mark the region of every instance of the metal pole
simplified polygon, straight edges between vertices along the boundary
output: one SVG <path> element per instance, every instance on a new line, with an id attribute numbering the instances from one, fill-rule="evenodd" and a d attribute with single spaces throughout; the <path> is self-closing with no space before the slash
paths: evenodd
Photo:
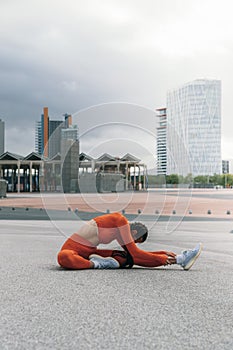
<path id="1" fill-rule="evenodd" d="M 29 187 L 30 185 L 30 192 L 32 192 L 32 162 L 30 162 L 30 168 L 29 172 L 30 182 Z"/>
<path id="2" fill-rule="evenodd" d="M 17 191 L 19 194 L 20 190 L 20 161 L 17 162 L 18 171 L 17 178 L 18 176 L 18 180 L 17 183 L 18 181 L 18 186 Z"/>

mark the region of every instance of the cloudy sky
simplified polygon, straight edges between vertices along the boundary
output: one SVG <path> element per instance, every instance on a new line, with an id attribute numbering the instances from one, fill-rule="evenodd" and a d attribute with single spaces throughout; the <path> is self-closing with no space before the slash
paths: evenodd
<path id="1" fill-rule="evenodd" d="M 129 135 L 137 134 L 137 128 L 145 128 L 149 140 L 154 132 L 153 120 L 155 108 L 166 106 L 166 91 L 198 78 L 220 79 L 222 83 L 222 158 L 233 158 L 233 143 L 232 132 L 233 128 L 232 107 L 233 81 L 233 37 L 232 0 L 98 0 L 48 0 L 0 0 L 0 48 L 0 116 L 6 123 L 6 150 L 25 155 L 34 150 L 34 137 L 35 121 L 39 120 L 44 106 L 49 106 L 49 114 L 52 119 L 61 119 L 63 113 L 70 113 L 74 115 L 83 134 L 96 125 L 95 142 L 99 145 L 102 141 L 96 139 L 98 133 L 106 135 L 106 123 L 118 122 L 130 124 Z M 83 152 L 93 148 L 92 141 L 87 148 L 87 141 L 83 139 Z M 120 103 L 119 119 L 114 114 L 115 107 Z M 129 118 L 123 116 L 128 110 L 130 105 Z M 98 124 L 105 125 L 100 131 Z M 130 143 L 134 146 L 133 137 Z M 135 105 L 139 107 L 135 113 Z M 127 137 L 124 133 L 120 137 Z"/>

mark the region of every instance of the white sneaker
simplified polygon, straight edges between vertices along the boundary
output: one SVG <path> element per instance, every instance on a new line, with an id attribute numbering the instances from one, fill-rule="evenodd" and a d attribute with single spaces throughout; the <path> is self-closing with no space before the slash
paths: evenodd
<path id="1" fill-rule="evenodd" d="M 93 254 L 89 256 L 89 260 L 93 262 L 94 264 L 94 268 L 97 269 L 115 269 L 120 267 L 120 265 L 117 260 L 111 257 L 104 257 L 94 254 Z"/>
<path id="2" fill-rule="evenodd" d="M 181 261 L 180 264 L 183 268 L 185 270 L 189 270 L 192 266 L 196 260 L 199 256 L 201 252 L 202 248 L 202 244 L 200 243 L 198 243 L 194 249 L 183 251 L 180 256 L 181 257 Z"/>

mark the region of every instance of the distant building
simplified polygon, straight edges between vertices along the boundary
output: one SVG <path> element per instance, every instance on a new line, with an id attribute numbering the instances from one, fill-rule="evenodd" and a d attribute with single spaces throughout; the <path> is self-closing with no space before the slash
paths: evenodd
<path id="1" fill-rule="evenodd" d="M 83 153 L 77 156 L 79 146 L 77 136 L 72 140 L 69 136 L 78 132 L 70 133 L 66 130 L 63 134 L 62 157 L 59 153 L 52 159 L 46 159 L 42 156 L 33 152 L 26 156 L 19 155 L 8 152 L 3 153 L 0 157 L 0 178 L 6 179 L 8 183 L 7 188 L 8 192 L 32 192 L 37 191 L 48 192 L 77 192 L 86 193 L 121 192 L 131 190 L 147 190 L 147 167 L 136 157 L 128 153 L 121 158 L 112 156 L 106 153 L 95 159 Z"/>
<path id="2" fill-rule="evenodd" d="M 221 174 L 222 170 L 221 153 L 221 82 L 218 80 L 199 79 L 188 83 L 177 89 L 168 92 L 167 97 L 167 174 L 179 174 L 185 176 L 190 173 L 194 176 L 199 175 L 206 175 Z"/>
<path id="3" fill-rule="evenodd" d="M 4 153 L 5 145 L 5 125 L 4 120 L 3 122 L 0 118 L 0 155 Z"/>
<path id="4" fill-rule="evenodd" d="M 49 130 L 49 124 L 48 107 L 44 107 L 43 112 L 44 112 L 41 116 L 41 120 L 36 122 L 35 142 L 35 150 L 39 155 L 43 155 L 46 157 L 48 157 L 48 150 Z"/>
<path id="5" fill-rule="evenodd" d="M 131 190 L 147 190 L 148 185 L 147 178 L 147 166 L 141 162 L 141 160 L 134 156 L 128 153 L 121 158 L 113 156 L 107 153 L 105 153 L 96 159 L 93 158 L 84 153 L 81 153 L 79 159 L 79 191 L 82 193 L 90 192 L 91 193 L 98 192 L 102 193 L 105 192 L 121 192 Z"/>
<path id="6" fill-rule="evenodd" d="M 156 139 L 157 145 L 157 167 L 156 165 L 157 171 L 157 175 L 166 175 L 167 161 L 167 117 L 166 108 L 158 108 L 160 109 L 156 109 L 156 115 L 158 119 L 157 136 L 157 141 Z"/>
<path id="7" fill-rule="evenodd" d="M 77 126 L 70 125 L 67 129 L 61 129 L 61 166 L 62 186 L 64 192 L 78 192 L 78 185 L 79 163 L 79 139 L 78 130 Z"/>
<path id="8" fill-rule="evenodd" d="M 44 157 L 52 159 L 56 154 L 61 153 L 61 130 L 68 127 L 72 125 L 72 116 L 68 114 L 64 114 L 64 120 L 50 120 L 48 112 L 48 107 L 44 107 L 43 112 L 41 116 L 41 120 L 36 122 L 35 143 L 35 151 L 39 154 L 44 156 Z"/>
<path id="9" fill-rule="evenodd" d="M 7 180 L 7 192 L 25 192 L 40 191 L 40 176 L 43 173 L 39 170 L 44 168 L 44 162 L 42 158 L 37 154 L 33 152 L 24 157 L 20 155 L 8 152 L 6 152 L 0 155 L 0 178 Z"/>
<path id="10" fill-rule="evenodd" d="M 222 174 L 229 174 L 229 160 L 222 160 Z"/>
<path id="11" fill-rule="evenodd" d="M 49 131 L 48 150 L 48 158 L 52 159 L 56 154 L 61 152 L 61 131 L 64 126 L 64 122 L 63 121 L 55 120 L 49 120 Z"/>

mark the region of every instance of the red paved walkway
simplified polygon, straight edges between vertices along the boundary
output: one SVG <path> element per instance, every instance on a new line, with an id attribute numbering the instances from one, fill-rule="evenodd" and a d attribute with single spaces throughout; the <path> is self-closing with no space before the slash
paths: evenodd
<path id="1" fill-rule="evenodd" d="M 190 215 L 190 209 L 193 216 L 208 216 L 208 210 L 211 210 L 211 215 L 215 217 L 233 217 L 233 190 L 190 190 L 158 191 L 155 190 L 146 192 L 93 194 L 52 194 L 48 193 L 44 194 L 8 194 L 7 198 L 0 200 L 0 206 L 19 207 L 26 207 L 65 210 L 69 207 L 73 210 L 77 208 L 81 211 L 90 211 L 88 212 L 101 211 L 105 212 L 108 208 L 111 212 L 124 210 L 128 213 L 137 213 L 139 209 L 143 214 L 155 214 L 156 210 L 159 214 L 168 215 L 172 215 L 174 210 L 176 215 Z M 227 211 L 230 211 L 230 215 L 227 215 Z"/>

